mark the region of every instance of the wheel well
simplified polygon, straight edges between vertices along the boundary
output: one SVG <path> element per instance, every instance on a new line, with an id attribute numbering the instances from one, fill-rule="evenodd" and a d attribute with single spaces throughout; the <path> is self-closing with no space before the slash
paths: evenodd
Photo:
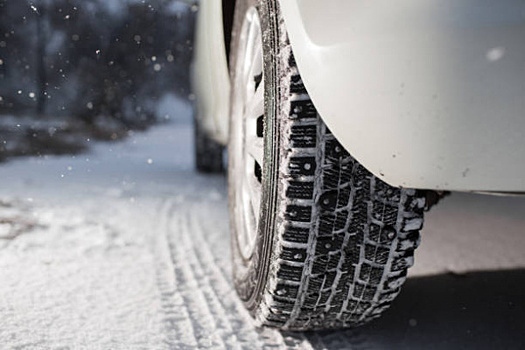
<path id="1" fill-rule="evenodd" d="M 223 24 L 224 40 L 226 51 L 226 55 L 228 63 L 229 63 L 230 44 L 231 40 L 231 35 L 233 27 L 234 12 L 236 0 L 223 0 L 222 2 Z"/>

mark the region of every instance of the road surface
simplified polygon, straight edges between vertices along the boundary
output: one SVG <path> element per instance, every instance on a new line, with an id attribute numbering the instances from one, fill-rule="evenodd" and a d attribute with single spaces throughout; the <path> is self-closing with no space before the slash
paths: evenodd
<path id="1" fill-rule="evenodd" d="M 88 153 L 72 156 L 21 159 L 0 165 L 0 349 L 263 349 L 519 349 L 525 346 L 525 199 L 492 197 L 454 193 L 428 214 L 420 248 L 416 255 L 416 264 L 399 298 L 383 318 L 365 328 L 332 332 L 282 333 L 272 329 L 256 329 L 237 298 L 231 281 L 227 209 L 227 190 L 224 176 L 202 176 L 193 172 L 191 123 L 181 121 L 159 126 L 116 143 L 95 143 Z"/>

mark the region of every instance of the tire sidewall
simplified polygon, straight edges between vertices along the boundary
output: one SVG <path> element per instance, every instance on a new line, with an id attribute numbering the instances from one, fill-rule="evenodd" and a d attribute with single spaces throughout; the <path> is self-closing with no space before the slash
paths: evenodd
<path id="1" fill-rule="evenodd" d="M 236 68 L 238 59 L 237 54 L 239 47 L 239 37 L 247 11 L 252 7 L 256 8 L 260 18 L 263 35 L 263 66 L 265 83 L 264 88 L 265 102 L 264 109 L 265 113 L 264 138 L 264 158 L 262 182 L 262 196 L 259 217 L 259 225 L 254 250 L 250 259 L 243 258 L 239 246 L 238 238 L 239 232 L 242 228 L 236 227 L 235 208 L 241 204 L 236 203 L 236 193 L 238 181 L 235 177 L 234 164 L 230 157 L 228 174 L 231 238 L 234 282 L 237 292 L 249 311 L 254 314 L 259 306 L 268 278 L 273 247 L 277 206 L 279 151 L 279 128 L 277 114 L 277 108 L 279 104 L 276 84 L 279 65 L 276 58 L 278 53 L 278 38 L 272 6 L 276 6 L 275 1 L 239 0 L 236 5 L 232 37 L 230 64 L 230 76 L 232 84 L 232 92 L 236 87 Z M 233 130 L 233 123 L 238 122 L 233 120 L 230 112 L 230 130 Z M 232 138 L 230 136 L 229 149 L 232 149 Z"/>

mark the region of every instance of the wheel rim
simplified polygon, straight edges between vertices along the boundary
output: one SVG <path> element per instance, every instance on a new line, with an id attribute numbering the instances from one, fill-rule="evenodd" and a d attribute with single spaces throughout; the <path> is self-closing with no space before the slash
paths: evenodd
<path id="1" fill-rule="evenodd" d="M 245 259 L 249 259 L 253 253 L 257 236 L 262 192 L 262 173 L 264 157 L 263 127 L 264 105 L 264 89 L 262 35 L 259 14 L 253 6 L 246 13 L 239 39 L 238 54 L 235 69 L 235 77 L 232 102 L 232 121 L 230 157 L 233 157 L 233 175 L 235 190 L 235 213 L 237 240 L 241 254 Z"/>

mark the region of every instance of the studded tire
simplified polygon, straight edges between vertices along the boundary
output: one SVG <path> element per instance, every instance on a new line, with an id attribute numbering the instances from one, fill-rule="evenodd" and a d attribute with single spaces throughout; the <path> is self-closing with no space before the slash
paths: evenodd
<path id="1" fill-rule="evenodd" d="M 419 231 L 422 227 L 425 202 L 424 194 L 418 191 L 391 187 L 369 172 L 343 148 L 319 116 L 303 84 L 294 59 L 277 1 L 238 0 L 235 14 L 231 60 L 231 67 L 235 67 L 239 30 L 247 9 L 256 5 L 262 26 L 265 87 L 264 144 L 264 162 L 262 172 L 262 200 L 254 253 L 248 260 L 240 252 L 238 237 L 239 227 L 235 227 L 235 193 L 237 185 L 234 177 L 229 178 L 234 281 L 237 292 L 247 308 L 259 324 L 291 330 L 327 329 L 359 326 L 379 316 L 390 304 L 398 294 L 414 258 L 414 252 L 420 241 Z M 236 73 L 232 68 L 232 82 Z"/>

